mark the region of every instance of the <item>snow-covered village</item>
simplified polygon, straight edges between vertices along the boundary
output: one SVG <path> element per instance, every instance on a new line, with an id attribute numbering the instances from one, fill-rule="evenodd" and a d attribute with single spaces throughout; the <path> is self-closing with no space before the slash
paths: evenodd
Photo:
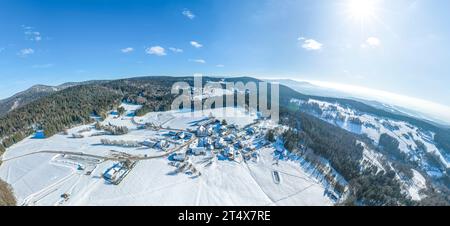
<path id="1" fill-rule="evenodd" d="M 426 0 L 213 0 L 0 0 L 0 215 L 4 221 L 60 224 L 129 225 L 162 222 L 169 225 L 261 224 L 300 225 L 308 221 L 333 224 L 339 222 L 407 225 L 421 219 L 429 225 L 441 224 L 447 220 L 445 207 L 450 207 L 450 28 L 450 1 Z"/>
<path id="2" fill-rule="evenodd" d="M 324 178 L 323 170 L 333 170 L 332 168 L 319 170 L 298 156 L 290 153 L 275 137 L 268 137 L 268 133 L 281 133 L 285 128 L 262 118 L 257 112 L 247 112 L 241 108 L 223 108 L 207 110 L 193 118 L 191 111 L 151 112 L 141 117 L 135 116 L 135 111 L 142 106 L 122 103 L 119 109 L 112 109 L 107 118 L 88 125 L 82 125 L 47 138 L 40 131 L 10 148 L 3 156 L 3 163 L 0 167 L 0 177 L 12 185 L 19 205 L 333 205 L 344 195 L 334 191 L 328 180 Z M 342 179 L 341 183 L 347 183 Z"/>

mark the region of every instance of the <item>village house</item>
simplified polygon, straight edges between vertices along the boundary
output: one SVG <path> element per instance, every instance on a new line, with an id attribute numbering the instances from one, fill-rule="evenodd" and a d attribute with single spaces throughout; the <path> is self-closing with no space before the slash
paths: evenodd
<path id="1" fill-rule="evenodd" d="M 204 126 L 199 126 L 196 132 L 197 137 L 204 137 L 208 136 L 208 132 Z"/>
<path id="2" fill-rule="evenodd" d="M 214 147 L 217 149 L 223 148 L 226 144 L 224 139 L 220 137 L 221 138 L 217 138 L 215 142 Z"/>
<path id="3" fill-rule="evenodd" d="M 200 155 L 206 155 L 206 153 L 207 149 L 204 147 L 194 147 L 192 148 L 191 149 L 191 153 L 197 156 Z"/>
<path id="4" fill-rule="evenodd" d="M 157 144 L 158 143 L 154 141 L 149 139 L 147 139 L 143 141 L 142 144 L 144 146 L 151 148 L 155 147 Z"/>

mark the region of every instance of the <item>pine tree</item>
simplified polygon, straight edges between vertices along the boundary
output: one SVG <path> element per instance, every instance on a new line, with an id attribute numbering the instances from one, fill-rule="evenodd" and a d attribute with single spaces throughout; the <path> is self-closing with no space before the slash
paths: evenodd
<path id="1" fill-rule="evenodd" d="M 117 110 L 119 115 L 123 115 L 126 111 L 125 108 L 121 107 L 120 106 Z"/>
<path id="2" fill-rule="evenodd" d="M 275 137 L 273 129 L 272 129 L 268 130 L 268 131 L 266 135 L 266 140 L 268 140 L 270 142 L 275 142 Z"/>

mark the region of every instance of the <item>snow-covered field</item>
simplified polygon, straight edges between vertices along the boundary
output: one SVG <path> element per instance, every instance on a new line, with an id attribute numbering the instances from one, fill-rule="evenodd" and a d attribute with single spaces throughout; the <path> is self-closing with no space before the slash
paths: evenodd
<path id="1" fill-rule="evenodd" d="M 412 199 L 418 201 L 416 200 L 421 200 L 423 197 L 424 196 L 420 193 L 422 189 L 426 189 L 427 188 L 426 184 L 426 180 L 418 171 L 414 170 L 412 170 L 414 175 L 411 181 L 412 182 L 408 184 L 408 192 Z"/>
<path id="2" fill-rule="evenodd" d="M 130 148 L 102 145 L 100 139 L 115 139 L 141 141 L 149 138 L 158 139 L 164 136 L 165 130 L 155 131 L 143 129 L 137 129 L 137 125 L 152 122 L 165 128 L 184 129 L 192 127 L 196 121 L 203 119 L 205 115 L 191 117 L 191 112 L 161 112 L 147 114 L 143 117 L 123 116 L 109 116 L 103 123 L 126 126 L 131 130 L 128 134 L 119 136 L 104 135 L 98 136 L 88 136 L 94 133 L 93 124 L 80 126 L 70 129 L 68 135 L 58 134 L 46 139 L 38 139 L 28 138 L 9 148 L 2 157 L 3 163 L 0 167 L 0 178 L 12 185 L 18 204 L 31 205 L 333 205 L 332 201 L 325 194 L 325 187 L 294 161 L 275 161 L 273 153 L 275 148 L 267 147 L 258 150 L 259 156 L 258 161 L 219 160 L 210 156 L 193 156 L 189 161 L 201 172 L 201 176 L 194 176 L 183 173 L 174 173 L 175 167 L 168 163 L 172 162 L 166 157 L 140 160 L 124 179 L 117 185 L 112 185 L 103 179 L 103 173 L 115 163 L 112 161 L 94 157 L 111 155 L 111 150 L 136 155 L 160 155 L 164 152 L 158 149 L 142 147 Z M 221 109 L 215 109 L 210 112 L 220 119 L 226 119 L 229 124 L 234 123 L 242 127 L 253 122 L 256 115 L 245 115 L 242 109 L 225 109 L 230 115 L 220 115 Z M 40 151 L 82 152 L 84 155 L 78 155 L 51 153 L 35 153 Z M 129 115 L 140 106 L 123 105 Z M 275 183 L 273 175 L 274 171 L 278 172 L 281 178 L 280 183 Z M 84 138 L 71 138 L 72 133 L 83 134 Z"/>
<path id="3" fill-rule="evenodd" d="M 276 169 L 288 172 L 283 177 L 283 183 L 278 185 L 273 182 L 271 174 L 272 168 L 271 149 L 261 151 L 264 157 L 257 163 L 249 163 L 249 165 L 228 161 L 220 161 L 208 166 L 201 166 L 202 177 L 192 178 L 184 174 L 169 174 L 175 169 L 168 165 L 167 159 L 156 159 L 139 162 L 132 172 L 127 176 L 123 182 L 116 186 L 108 185 L 98 178 L 94 186 L 78 196 L 73 196 L 67 205 L 197 205 L 328 205 L 332 204 L 324 194 L 323 188 L 311 179 L 297 165 L 281 164 Z M 201 158 L 193 163 L 201 162 Z"/>
<path id="4" fill-rule="evenodd" d="M 207 109 L 200 112 L 193 112 L 180 110 L 180 111 L 157 112 L 149 113 L 142 117 L 135 117 L 134 121 L 139 124 L 152 123 L 161 126 L 165 128 L 180 129 L 196 129 L 197 127 L 195 123 L 205 119 L 209 116 L 212 115 L 217 119 L 221 120 L 225 119 L 228 124 L 234 124 L 243 127 L 254 122 L 257 117 L 256 113 L 246 114 L 244 109 L 239 108 L 235 108 L 227 107 L 229 108 Z"/>

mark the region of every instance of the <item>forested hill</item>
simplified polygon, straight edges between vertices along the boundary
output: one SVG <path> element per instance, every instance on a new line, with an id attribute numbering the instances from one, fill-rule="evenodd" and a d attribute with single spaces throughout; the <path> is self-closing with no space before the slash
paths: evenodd
<path id="1" fill-rule="evenodd" d="M 92 122 L 92 116 L 95 115 L 104 117 L 108 111 L 118 106 L 123 101 L 138 103 L 144 105 L 143 111 L 167 110 L 172 102 L 173 98 L 170 92 L 172 84 L 178 79 L 167 77 L 148 77 L 143 78 L 137 78 L 118 80 L 107 82 L 95 82 L 88 84 L 73 86 L 44 96 L 21 107 L 15 109 L 9 112 L 0 118 L 0 155 L 8 147 L 31 135 L 37 130 L 43 130 L 46 136 L 51 136 L 58 132 L 75 125 Z"/>
<path id="2" fill-rule="evenodd" d="M 70 87 L 79 85 L 96 84 L 102 83 L 108 81 L 103 81 L 98 80 L 98 81 L 73 82 L 61 84 L 57 86 L 39 85 L 35 85 L 28 89 L 24 91 L 18 93 L 6 99 L 0 100 L 0 117 L 11 111 L 41 98 Z"/>
<path id="3" fill-rule="evenodd" d="M 343 107 L 347 107 L 361 112 L 374 115 L 379 117 L 392 119 L 395 120 L 407 122 L 420 128 L 424 130 L 431 131 L 435 133 L 434 140 L 440 148 L 446 150 L 450 150 L 450 130 L 445 126 L 439 126 L 429 122 L 423 120 L 408 116 L 391 112 L 376 108 L 355 100 L 336 98 L 305 95 L 298 92 L 288 87 L 280 85 L 280 106 L 284 106 L 289 108 L 292 99 L 296 99 L 306 101 L 310 99 L 318 100 L 327 102 L 332 103 L 337 103 L 343 106 Z"/>
<path id="4" fill-rule="evenodd" d="M 114 91 L 101 86 L 93 85 L 82 85 L 69 88 L 42 98 L 38 100 L 10 112 L 0 119 L 0 135 L 3 147 L 8 147 L 15 143 L 32 134 L 37 129 L 41 129 L 45 131 L 46 136 L 50 136 L 64 129 L 73 125 L 89 122 L 91 114 L 96 113 L 101 114 L 115 105 L 119 103 L 120 94 Z"/>
<path id="5" fill-rule="evenodd" d="M 57 91 L 61 89 L 54 87 L 42 85 L 36 85 L 26 90 L 16 94 L 8 98 L 1 100 L 0 101 L 0 116 L 5 114 L 15 109 L 25 105 L 34 101 Z"/>

